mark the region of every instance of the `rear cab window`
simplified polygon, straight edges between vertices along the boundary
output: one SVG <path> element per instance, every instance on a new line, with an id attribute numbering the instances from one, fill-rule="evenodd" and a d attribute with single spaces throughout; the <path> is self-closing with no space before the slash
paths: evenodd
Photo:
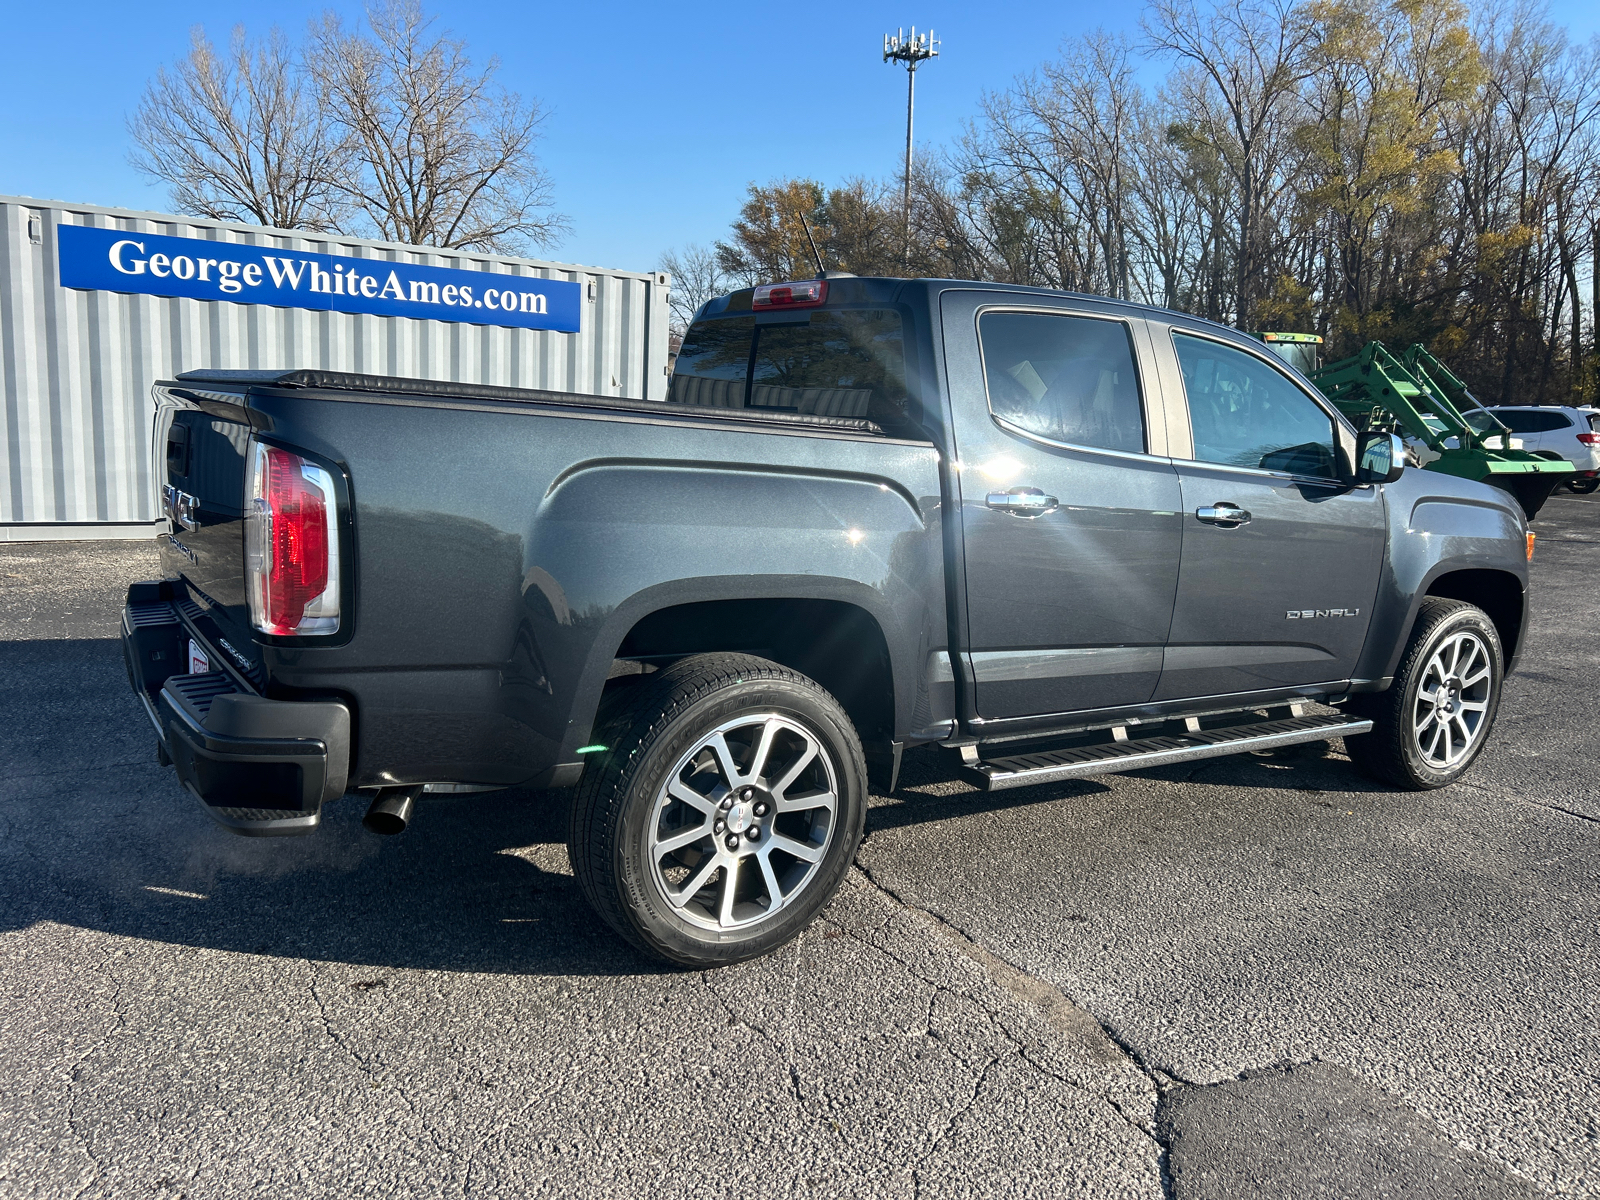
<path id="1" fill-rule="evenodd" d="M 696 323 L 686 335 L 675 362 L 668 398 L 671 403 L 727 408 L 744 408 L 750 352 L 754 335 L 755 318 L 751 315 Z"/>
<path id="2" fill-rule="evenodd" d="M 923 438 L 919 412 L 907 389 L 903 329 L 900 313 L 891 309 L 824 309 L 783 315 L 781 320 L 743 316 L 706 319 L 691 327 L 679 352 L 667 398 L 669 403 L 859 419 L 873 421 L 892 436 Z"/>

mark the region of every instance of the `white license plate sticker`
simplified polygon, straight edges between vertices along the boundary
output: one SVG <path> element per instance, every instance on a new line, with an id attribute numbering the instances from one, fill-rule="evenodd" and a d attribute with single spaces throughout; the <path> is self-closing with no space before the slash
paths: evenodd
<path id="1" fill-rule="evenodd" d="M 211 669 L 208 657 L 204 651 L 191 639 L 188 644 L 188 674 L 200 674 L 209 673 Z"/>

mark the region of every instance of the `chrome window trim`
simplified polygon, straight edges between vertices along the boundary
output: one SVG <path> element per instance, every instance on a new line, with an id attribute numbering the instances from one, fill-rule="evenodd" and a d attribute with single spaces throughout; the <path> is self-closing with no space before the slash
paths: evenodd
<path id="1" fill-rule="evenodd" d="M 1168 456 L 1144 452 L 1132 452 L 1061 441 L 1024 429 L 993 413 L 991 408 L 990 415 L 992 420 L 1001 429 L 1020 437 L 1052 448 L 1139 461 L 1170 464 L 1173 460 Z"/>
<path id="2" fill-rule="evenodd" d="M 973 331 L 978 351 L 980 376 L 983 382 L 985 406 L 993 422 L 1001 429 L 1051 447 L 1150 461 L 1165 461 L 1168 456 L 1151 450 L 1156 424 L 1135 333 L 1133 318 L 1096 312 L 1076 307 L 1064 307 L 999 302 L 975 307 Z M 992 313 L 1016 313 L 1065 317 L 1115 322 L 1123 325 L 1135 373 L 1135 384 L 1138 392 L 1145 447 L 1144 451 L 1136 452 L 1059 441 L 1022 429 L 998 415 L 994 409 L 989 391 L 985 353 L 981 333 L 981 318 Z M 1165 443 L 1165 414 L 1161 413 L 1161 441 Z"/>
<path id="3" fill-rule="evenodd" d="M 1191 465 L 1223 471 L 1268 477 L 1288 483 L 1333 487 L 1346 491 L 1369 489 L 1375 485 L 1368 483 L 1353 484 L 1346 480 L 1330 477 L 1299 475 L 1226 463 L 1217 463 L 1195 458 L 1179 458 L 1172 461 L 1185 466 Z"/>
<path id="4" fill-rule="evenodd" d="M 1354 435 L 1355 427 L 1321 395 L 1306 390 L 1294 376 L 1285 371 L 1281 362 L 1274 363 L 1273 356 L 1237 344 L 1230 340 L 1191 331 L 1169 323 L 1167 327 L 1172 343 L 1172 350 L 1178 370 L 1178 381 L 1183 390 L 1185 412 L 1189 419 L 1190 449 L 1193 450 L 1192 413 L 1183 379 L 1176 341 L 1176 337 L 1181 335 L 1228 348 L 1255 359 L 1281 376 L 1336 424 L 1344 424 Z M 1179 461 L 1295 481 L 1348 486 L 1339 477 L 1303 476 L 1234 464 L 1217 463 L 1191 456 Z M 1338 441 L 1335 435 L 1334 448 L 1338 454 Z"/>

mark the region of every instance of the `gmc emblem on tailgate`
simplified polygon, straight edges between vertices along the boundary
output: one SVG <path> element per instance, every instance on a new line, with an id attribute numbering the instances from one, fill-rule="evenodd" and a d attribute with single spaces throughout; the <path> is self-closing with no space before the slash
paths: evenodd
<path id="1" fill-rule="evenodd" d="M 183 530 L 194 531 L 198 529 L 196 514 L 198 507 L 197 498 L 170 485 L 165 485 L 163 491 L 165 515 Z"/>

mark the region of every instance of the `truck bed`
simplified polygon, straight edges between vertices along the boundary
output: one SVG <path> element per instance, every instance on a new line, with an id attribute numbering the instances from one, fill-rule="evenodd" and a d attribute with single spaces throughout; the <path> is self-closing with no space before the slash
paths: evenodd
<path id="1" fill-rule="evenodd" d="M 162 555 L 197 635 L 269 697 L 343 698 L 354 715 L 350 787 L 421 783 L 492 786 L 563 781 L 576 776 L 598 698 L 621 655 L 638 664 L 669 651 L 634 626 L 663 607 L 702 606 L 708 620 L 737 620 L 739 603 L 786 595 L 801 603 L 792 620 L 813 619 L 802 603 L 857 605 L 878 627 L 896 662 L 925 661 L 945 644 L 938 455 L 931 445 L 891 438 L 867 420 L 732 410 L 325 372 L 193 372 L 157 389 L 170 423 L 186 428 L 195 475 L 172 473 L 172 484 L 198 498 L 199 527 L 166 540 Z M 275 639 L 251 632 L 244 590 L 242 462 L 251 435 L 316 455 L 343 481 L 348 611 L 336 637 Z M 739 639 L 754 651 L 784 631 L 751 626 Z M 892 707 L 903 714 L 920 708 L 908 682 Z"/>

